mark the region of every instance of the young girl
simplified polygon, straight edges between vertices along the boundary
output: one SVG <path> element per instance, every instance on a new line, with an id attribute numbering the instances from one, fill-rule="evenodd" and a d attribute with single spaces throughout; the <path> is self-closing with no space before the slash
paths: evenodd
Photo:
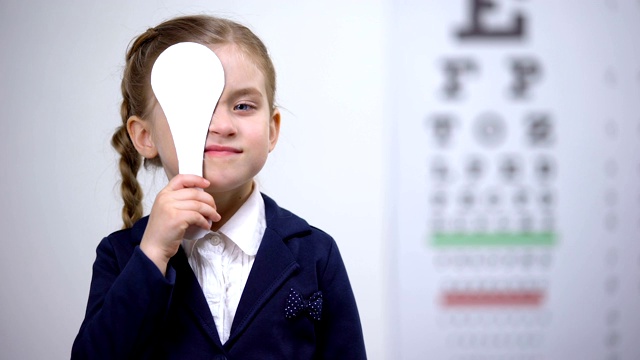
<path id="1" fill-rule="evenodd" d="M 275 87 L 274 68 L 263 43 L 246 27 L 227 20 L 206 16 L 188 16 L 170 20 L 148 30 L 133 42 L 127 54 L 122 87 L 121 125 L 113 135 L 112 144 L 121 155 L 123 210 L 124 229 L 105 237 L 98 246 L 85 318 L 73 345 L 72 358 L 110 359 L 366 359 L 359 315 L 345 268 L 334 240 L 259 192 L 254 180 L 278 140 L 281 114 L 274 105 Z M 225 87 L 212 118 L 204 152 L 204 177 L 179 174 L 175 150 L 167 121 L 150 87 L 150 72 L 156 58 L 168 47 L 179 42 L 196 42 L 208 46 L 220 58 L 225 74 Z M 143 157 L 145 164 L 162 166 L 169 180 L 168 185 L 158 193 L 149 216 L 142 217 L 142 192 L 136 178 Z M 209 235 L 197 240 L 183 240 L 185 230 L 192 225 L 210 229 Z"/>

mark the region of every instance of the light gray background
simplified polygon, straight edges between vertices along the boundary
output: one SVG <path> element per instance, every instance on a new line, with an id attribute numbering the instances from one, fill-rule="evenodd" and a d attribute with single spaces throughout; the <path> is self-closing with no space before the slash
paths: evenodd
<path id="1" fill-rule="evenodd" d="M 114 128 L 119 124 L 119 85 L 126 47 L 133 37 L 165 19 L 182 14 L 211 13 L 235 19 L 251 27 L 269 47 L 278 75 L 277 101 L 283 108 L 282 135 L 260 178 L 264 191 L 286 207 L 336 237 L 346 264 L 358 302 L 370 358 L 382 359 L 385 346 L 384 313 L 385 258 L 383 254 L 384 213 L 383 178 L 385 160 L 383 121 L 384 22 L 382 1 L 331 1 L 313 2 L 276 1 L 29 1 L 3 0 L 0 4 L 0 135 L 2 173 L 1 186 L 3 245 L 0 254 L 0 359 L 68 359 L 71 345 L 84 315 L 95 248 L 100 239 L 121 226 L 115 154 L 108 143 Z M 145 187 L 151 194 L 164 180 L 164 173 L 145 175 Z"/>

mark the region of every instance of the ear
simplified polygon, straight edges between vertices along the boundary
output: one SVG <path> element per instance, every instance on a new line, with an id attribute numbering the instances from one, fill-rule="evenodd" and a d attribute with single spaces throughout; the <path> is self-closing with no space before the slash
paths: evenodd
<path id="1" fill-rule="evenodd" d="M 136 116 L 131 116 L 127 121 L 127 130 L 135 148 L 142 156 L 148 159 L 155 158 L 158 154 L 157 148 L 156 148 L 152 138 L 151 125 L 148 121 Z"/>
<path id="2" fill-rule="evenodd" d="M 271 152 L 275 147 L 277 143 L 279 136 L 280 129 L 281 115 L 279 109 L 275 108 L 271 116 L 269 127 L 269 152 Z"/>

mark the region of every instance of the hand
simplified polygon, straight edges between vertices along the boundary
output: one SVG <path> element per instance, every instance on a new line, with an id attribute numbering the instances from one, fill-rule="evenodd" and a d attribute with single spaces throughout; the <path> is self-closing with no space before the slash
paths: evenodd
<path id="1" fill-rule="evenodd" d="M 166 269 L 169 259 L 177 253 L 187 228 L 191 225 L 209 229 L 210 225 L 209 221 L 218 222 L 222 217 L 217 213 L 213 197 L 206 192 L 200 190 L 209 186 L 210 182 L 204 178 L 194 175 L 176 175 L 169 181 L 168 185 L 158 193 L 152 207 L 147 226 L 142 238 L 140 248 L 156 265 L 162 273 L 166 275 Z"/>

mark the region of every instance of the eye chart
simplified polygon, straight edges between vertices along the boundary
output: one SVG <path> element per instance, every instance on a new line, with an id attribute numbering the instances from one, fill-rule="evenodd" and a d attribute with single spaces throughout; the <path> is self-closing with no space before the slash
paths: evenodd
<path id="1" fill-rule="evenodd" d="M 393 282 L 394 349 L 398 349 L 400 359 L 503 360 L 577 359 L 639 359 L 640 351 L 640 0 L 568 1 L 510 0 L 458 0 L 454 1 L 393 1 L 391 39 L 393 147 Z"/>

